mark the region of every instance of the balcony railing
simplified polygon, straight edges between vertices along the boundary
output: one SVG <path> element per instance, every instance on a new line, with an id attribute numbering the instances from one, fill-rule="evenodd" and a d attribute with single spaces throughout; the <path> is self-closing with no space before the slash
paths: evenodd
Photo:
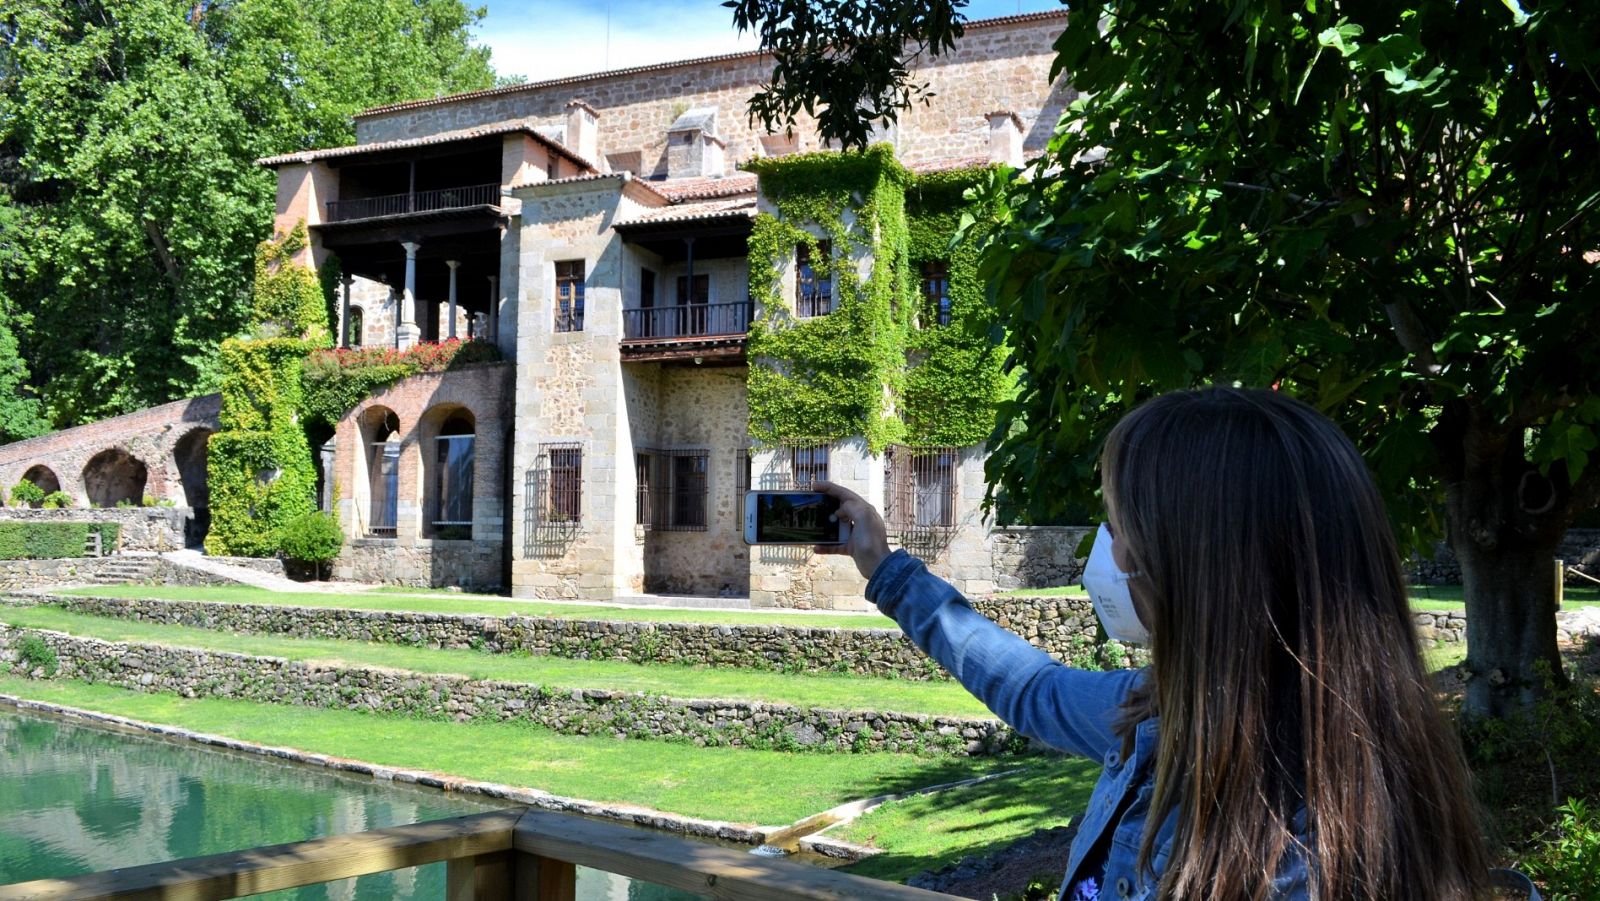
<path id="1" fill-rule="evenodd" d="M 497 205 L 502 194 L 499 184 L 486 184 L 356 199 L 327 201 L 328 220 L 333 222 L 346 221 L 431 211 Z"/>
<path id="2" fill-rule="evenodd" d="M 754 857 L 746 852 L 560 813 L 514 809 L 82 875 L 0 886 L 0 901 L 162 898 L 213 901 L 446 861 L 445 901 L 576 901 L 576 866 L 584 866 L 705 896 L 760 901 L 829 901 L 846 897 L 860 901 L 937 901 L 954 897 L 783 860 Z"/>
<path id="3" fill-rule="evenodd" d="M 652 340 L 681 338 L 734 336 L 747 334 L 752 316 L 753 303 L 749 301 L 731 303 L 711 304 L 688 304 L 624 310 L 624 340 Z"/>

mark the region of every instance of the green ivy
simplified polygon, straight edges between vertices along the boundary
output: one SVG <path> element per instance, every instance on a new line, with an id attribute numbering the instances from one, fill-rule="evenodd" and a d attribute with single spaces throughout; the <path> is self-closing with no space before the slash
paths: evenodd
<path id="1" fill-rule="evenodd" d="M 303 368 L 304 399 L 301 408 L 306 422 L 333 429 L 349 410 L 376 391 L 408 377 L 423 373 L 448 371 L 475 364 L 498 362 L 503 358 L 496 344 L 480 339 L 465 341 L 451 339 L 443 342 L 420 344 L 406 350 L 372 347 L 316 350 L 306 358 Z"/>
<path id="2" fill-rule="evenodd" d="M 315 509 L 315 471 L 310 448 L 300 421 L 303 398 L 301 367 L 307 353 L 328 343 L 329 332 L 323 294 L 315 273 L 292 258 L 306 243 L 303 223 L 283 238 L 263 242 L 258 248 L 253 303 L 255 337 L 228 339 L 219 349 L 223 373 L 220 430 L 211 437 L 208 448 L 211 526 L 204 545 L 209 554 L 269 557 L 278 551 L 275 535 L 286 522 Z"/>
<path id="3" fill-rule="evenodd" d="M 861 434 L 875 452 L 903 437 L 904 429 L 890 402 L 902 389 L 905 371 L 904 345 L 914 311 L 907 301 L 911 293 L 904 194 L 911 177 L 886 146 L 878 146 L 861 153 L 817 153 L 754 161 L 748 167 L 759 175 L 763 193 L 776 207 L 779 215 L 759 214 L 749 240 L 751 295 L 763 305 L 763 315 L 751 325 L 748 347 L 753 362 L 748 378 L 751 435 L 768 444 L 797 437 L 828 441 Z M 832 278 L 835 305 L 828 315 L 800 320 L 780 289 L 779 268 L 792 265 L 796 249 L 804 241 L 819 275 Z M 832 259 L 823 259 L 808 228 L 817 227 L 832 244 Z M 873 264 L 864 279 L 853 265 L 838 264 L 869 253 Z"/>
<path id="4" fill-rule="evenodd" d="M 956 244 L 952 242 L 963 214 L 977 215 L 963 193 L 985 176 L 983 169 L 966 169 L 918 175 L 907 193 L 911 266 L 919 284 L 923 263 L 946 262 L 951 323 L 940 327 L 918 290 L 923 327 L 912 331 L 908 345 L 911 365 L 901 403 L 909 444 L 968 446 L 986 441 L 995 426 L 995 406 L 1006 396 L 1011 384 L 1003 369 L 1006 351 L 996 339 L 997 323 L 977 274 L 977 240 L 970 236 Z"/>
<path id="5" fill-rule="evenodd" d="M 993 341 L 994 320 L 977 279 L 974 240 L 951 244 L 961 217 L 969 206 L 963 192 L 983 174 L 974 169 L 915 176 L 899 165 L 886 145 L 858 153 L 819 153 L 753 161 L 747 167 L 760 177 L 762 191 L 778 213 L 757 216 L 749 242 L 751 296 L 762 303 L 764 313 L 750 328 L 750 434 L 767 445 L 800 438 L 829 441 L 860 434 L 875 453 L 894 442 L 967 446 L 984 442 L 993 428 L 995 406 L 1007 391 L 1003 349 Z M 779 271 L 790 266 L 801 243 L 808 245 L 815 268 L 833 280 L 835 306 L 827 316 L 799 320 L 780 288 Z M 952 318 L 949 326 L 916 328 L 921 306 L 921 265 L 934 259 L 948 262 Z M 865 253 L 874 261 L 864 279 L 853 266 L 838 264 Z M 834 245 L 831 261 L 817 253 L 818 230 Z"/>

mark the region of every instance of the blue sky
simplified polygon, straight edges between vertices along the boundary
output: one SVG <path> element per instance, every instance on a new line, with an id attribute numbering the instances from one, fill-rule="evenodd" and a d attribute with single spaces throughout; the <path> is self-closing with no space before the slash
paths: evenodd
<path id="1" fill-rule="evenodd" d="M 477 39 L 492 48 L 495 68 L 503 74 L 522 74 L 533 81 L 674 60 L 753 49 L 757 44 L 750 35 L 739 35 L 733 27 L 731 12 L 713 0 L 496 0 L 484 0 L 489 12 L 478 30 Z M 972 0 L 966 11 L 969 20 L 1060 8 L 1060 0 Z"/>

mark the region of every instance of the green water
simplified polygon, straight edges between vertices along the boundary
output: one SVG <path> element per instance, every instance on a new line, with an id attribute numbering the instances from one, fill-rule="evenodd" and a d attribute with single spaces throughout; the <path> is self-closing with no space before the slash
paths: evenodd
<path id="1" fill-rule="evenodd" d="M 0 712 L 0 884 L 72 875 L 469 814 L 504 806 L 427 790 L 341 774 L 263 757 L 84 726 L 56 719 Z M 259 896 L 300 901 L 367 901 L 442 898 L 445 866 L 437 864 Z M 579 870 L 579 898 L 585 901 L 660 901 L 694 897 L 592 871 Z"/>

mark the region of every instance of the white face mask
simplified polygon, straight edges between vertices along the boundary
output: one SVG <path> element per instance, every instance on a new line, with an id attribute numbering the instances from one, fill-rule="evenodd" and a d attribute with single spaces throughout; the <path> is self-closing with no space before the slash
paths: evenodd
<path id="1" fill-rule="evenodd" d="M 1082 586 L 1089 595 L 1099 619 L 1109 637 L 1122 643 L 1149 644 L 1149 632 L 1140 620 L 1127 583 L 1132 576 L 1119 570 L 1112 552 L 1113 539 L 1106 526 L 1101 524 L 1082 575 Z"/>

